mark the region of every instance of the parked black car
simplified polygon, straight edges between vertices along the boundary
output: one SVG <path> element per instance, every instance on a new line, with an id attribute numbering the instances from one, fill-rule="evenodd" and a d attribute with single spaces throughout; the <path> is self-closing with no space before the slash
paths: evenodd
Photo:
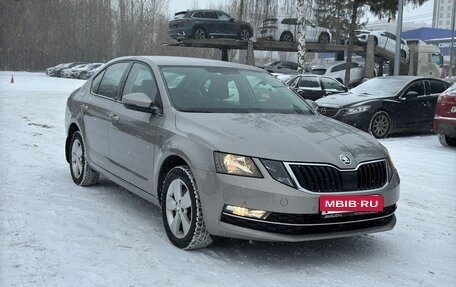
<path id="1" fill-rule="evenodd" d="M 285 83 L 296 92 L 304 99 L 309 99 L 315 101 L 320 98 L 333 94 L 343 93 L 349 91 L 345 86 L 335 79 L 331 77 L 308 74 L 295 76 Z"/>
<path id="2" fill-rule="evenodd" d="M 444 81 L 437 79 L 412 76 L 396 76 L 394 77 L 381 77 L 372 79 L 350 90 L 349 92 L 325 97 L 317 100 L 318 108 L 319 113 L 341 121 L 361 129 L 370 133 L 377 138 L 386 138 L 390 133 L 402 131 L 431 131 L 433 127 L 433 122 L 437 99 L 440 93 L 446 90 L 451 85 Z"/>
<path id="3" fill-rule="evenodd" d="M 236 20 L 228 14 L 222 11 L 216 10 L 193 10 L 189 11 L 184 11 L 176 13 L 174 19 L 169 22 L 169 34 L 171 38 L 178 40 L 189 38 L 199 39 L 210 38 L 234 38 L 242 40 L 247 40 L 253 36 L 253 30 L 250 24 L 246 22 Z"/>

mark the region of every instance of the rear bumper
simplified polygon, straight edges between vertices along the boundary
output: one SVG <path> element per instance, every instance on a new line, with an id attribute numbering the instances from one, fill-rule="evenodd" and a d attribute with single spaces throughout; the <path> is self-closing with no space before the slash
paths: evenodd
<path id="1" fill-rule="evenodd" d="M 434 121 L 434 131 L 435 133 L 444 135 L 452 137 L 456 137 L 456 118 L 450 117 L 443 117 L 436 115 L 435 114 Z"/>

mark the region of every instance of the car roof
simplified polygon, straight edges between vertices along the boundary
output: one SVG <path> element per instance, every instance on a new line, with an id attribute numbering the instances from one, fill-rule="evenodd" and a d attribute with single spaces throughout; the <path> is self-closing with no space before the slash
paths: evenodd
<path id="1" fill-rule="evenodd" d="M 248 65 L 241 64 L 216 60 L 207 59 L 190 57 L 168 56 L 126 56 L 124 57 L 116 58 L 109 62 L 124 60 L 134 60 L 149 61 L 159 66 L 205 66 L 220 67 L 222 64 L 224 68 L 225 67 L 251 70 L 265 72 L 263 69 Z"/>

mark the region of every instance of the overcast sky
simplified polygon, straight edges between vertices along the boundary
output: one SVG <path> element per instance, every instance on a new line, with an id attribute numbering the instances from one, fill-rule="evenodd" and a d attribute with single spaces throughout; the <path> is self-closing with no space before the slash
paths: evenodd
<path id="1" fill-rule="evenodd" d="M 424 5 L 418 8 L 415 8 L 410 5 L 406 6 L 404 10 L 404 22 L 425 22 L 430 25 L 432 24 L 433 4 L 435 0 L 428 0 Z M 193 7 L 194 3 L 198 3 L 198 8 L 202 9 L 205 8 L 209 8 L 212 3 L 216 4 L 217 3 L 229 2 L 231 0 L 197 0 L 199 1 L 191 0 L 169 0 L 170 4 L 170 12 L 174 14 L 175 12 L 190 9 Z M 373 22 L 377 20 L 371 18 L 368 22 Z"/>

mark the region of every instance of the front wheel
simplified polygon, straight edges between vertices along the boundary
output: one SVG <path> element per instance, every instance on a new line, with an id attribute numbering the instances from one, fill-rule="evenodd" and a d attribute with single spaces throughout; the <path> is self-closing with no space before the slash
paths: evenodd
<path id="1" fill-rule="evenodd" d="M 403 50 L 401 50 L 400 53 L 400 60 L 403 62 L 407 61 L 406 60 L 406 52 Z"/>
<path id="2" fill-rule="evenodd" d="M 245 27 L 244 27 L 240 29 L 239 32 L 238 38 L 241 40 L 246 41 L 248 41 L 252 36 L 249 29 Z"/>
<path id="3" fill-rule="evenodd" d="M 448 147 L 456 147 L 456 137 L 452 137 L 446 136 L 442 134 L 439 134 L 438 137 L 439 140 L 442 145 Z"/>
<path id="4" fill-rule="evenodd" d="M 206 32 L 203 28 L 199 27 L 198 27 L 196 28 L 195 28 L 192 35 L 194 39 L 205 39 L 207 36 Z"/>
<path id="5" fill-rule="evenodd" d="M 97 183 L 99 178 L 99 173 L 91 169 L 87 162 L 86 152 L 84 144 L 81 136 L 79 132 L 75 132 L 72 136 L 70 144 L 70 152 L 69 156 L 70 162 L 70 170 L 73 181 L 78 185 L 84 186 L 88 186 L 93 185 Z"/>
<path id="6" fill-rule="evenodd" d="M 380 112 L 375 113 L 370 122 L 369 129 L 369 133 L 370 133 L 376 138 L 386 138 L 390 132 L 391 128 L 391 119 L 387 112 L 382 111 L 378 111 Z"/>
<path id="7" fill-rule="evenodd" d="M 203 219 L 202 209 L 198 191 L 193 173 L 188 166 L 177 166 L 169 171 L 163 183 L 163 192 L 161 201 L 163 222 L 167 235 L 172 244 L 182 249 L 196 249 L 206 247 L 212 243 L 211 235 L 207 231 Z"/>

